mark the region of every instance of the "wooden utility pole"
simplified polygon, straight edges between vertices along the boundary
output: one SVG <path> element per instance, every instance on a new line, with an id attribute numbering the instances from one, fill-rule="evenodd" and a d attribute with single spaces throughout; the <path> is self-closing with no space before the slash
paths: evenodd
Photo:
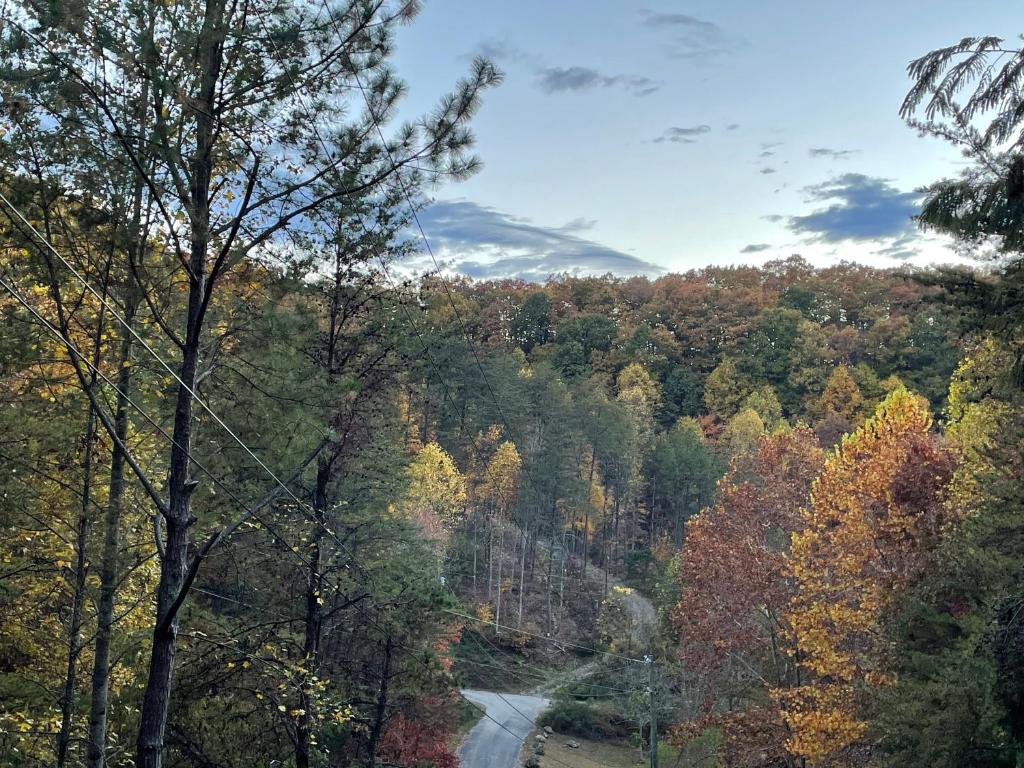
<path id="1" fill-rule="evenodd" d="M 654 658 L 652 653 L 644 657 L 649 670 L 649 684 L 648 688 L 650 707 L 650 730 L 649 734 L 650 752 L 650 768 L 658 768 L 658 752 L 657 729 L 656 704 Z"/>

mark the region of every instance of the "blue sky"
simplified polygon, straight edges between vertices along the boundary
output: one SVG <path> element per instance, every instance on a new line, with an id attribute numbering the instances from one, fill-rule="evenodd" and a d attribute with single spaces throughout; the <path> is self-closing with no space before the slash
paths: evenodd
<path id="1" fill-rule="evenodd" d="M 483 170 L 469 181 L 436 189 L 422 220 L 433 247 L 451 269 L 477 277 L 512 276 L 542 279 L 552 272 L 654 274 L 716 264 L 757 263 L 798 253 L 821 265 L 847 258 L 881 266 L 954 260 L 956 256 L 943 240 L 919 236 L 909 220 L 919 200 L 913 190 L 963 167 L 958 151 L 933 139 L 920 138 L 897 117 L 908 84 L 904 68 L 911 58 L 969 35 L 992 34 L 1013 38 L 1024 31 L 1024 6 L 1005 0 L 863 0 L 859 2 L 731 0 L 656 3 L 603 0 L 427 0 L 419 19 L 399 33 L 396 66 L 409 87 L 406 112 L 426 111 L 467 69 L 474 53 L 488 54 L 507 75 L 503 86 L 489 93 L 475 124 Z"/>

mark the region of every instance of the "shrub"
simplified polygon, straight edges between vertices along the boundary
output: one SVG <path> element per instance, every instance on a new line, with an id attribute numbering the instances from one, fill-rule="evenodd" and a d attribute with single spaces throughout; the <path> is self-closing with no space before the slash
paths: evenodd
<path id="1" fill-rule="evenodd" d="M 627 720 L 608 705 L 597 705 L 574 700 L 558 700 L 540 716 L 539 725 L 549 726 L 560 734 L 570 735 L 593 740 L 604 740 L 626 738 L 630 733 L 630 728 Z"/>

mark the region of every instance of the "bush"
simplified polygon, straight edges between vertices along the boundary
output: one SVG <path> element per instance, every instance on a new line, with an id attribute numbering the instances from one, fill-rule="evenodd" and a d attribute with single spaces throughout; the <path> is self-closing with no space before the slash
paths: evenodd
<path id="1" fill-rule="evenodd" d="M 573 700 L 559 700 L 543 713 L 538 721 L 541 726 L 549 726 L 558 733 L 593 740 L 605 740 L 626 738 L 630 733 L 630 728 L 627 720 L 613 709 L 605 705 L 596 705 Z"/>

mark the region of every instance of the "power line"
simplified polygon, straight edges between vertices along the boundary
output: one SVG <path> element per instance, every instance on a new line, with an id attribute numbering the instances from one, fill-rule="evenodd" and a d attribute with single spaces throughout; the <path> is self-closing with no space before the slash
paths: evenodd
<path id="1" fill-rule="evenodd" d="M 560 640 L 550 637 L 503 625 L 495 625 L 493 621 L 485 621 L 474 616 L 445 608 L 444 612 L 490 626 L 494 626 L 515 633 L 543 640 L 556 645 L 584 650 L 592 654 L 600 654 L 630 662 L 644 664 L 644 660 L 630 657 L 625 655 Z"/>
<path id="2" fill-rule="evenodd" d="M 329 587 L 333 587 L 336 592 L 341 592 L 337 585 L 332 585 L 326 577 L 314 568 L 311 561 L 303 557 L 295 546 L 290 544 L 284 537 L 275 531 L 274 527 L 258 515 L 257 510 L 271 501 L 273 497 L 265 497 L 264 501 L 251 506 L 242 500 L 210 470 L 189 451 L 185 451 L 190 461 L 218 487 L 245 511 L 245 515 L 220 532 L 212 544 L 207 547 L 207 552 L 217 543 L 227 538 L 249 518 L 256 520 L 276 540 L 289 552 L 300 559 L 303 565 L 312 569 Z M 149 413 L 125 393 L 118 389 L 114 383 L 78 349 L 79 348 L 48 320 L 44 317 L 12 286 L 0 276 L 0 284 L 13 298 L 33 315 L 39 323 L 64 344 L 70 354 L 78 358 L 119 395 L 123 397 L 139 414 L 171 444 L 178 445 L 173 437 L 162 428 Z"/>

